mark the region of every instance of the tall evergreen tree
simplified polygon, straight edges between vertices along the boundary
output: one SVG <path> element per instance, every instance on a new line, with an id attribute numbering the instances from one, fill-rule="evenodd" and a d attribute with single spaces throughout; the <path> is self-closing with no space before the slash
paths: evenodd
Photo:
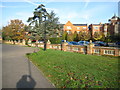
<path id="1" fill-rule="evenodd" d="M 58 23 L 58 19 L 60 18 L 54 16 L 56 15 L 53 11 L 50 13 L 48 13 L 47 10 L 46 10 L 44 5 L 42 4 L 40 5 L 36 8 L 34 12 L 34 16 L 33 17 L 29 17 L 28 22 L 30 22 L 29 26 L 30 25 L 32 24 L 33 26 L 33 31 L 38 35 L 44 39 L 44 50 L 46 50 L 46 41 L 47 41 L 46 37 L 50 38 L 47 36 L 53 36 L 53 34 L 56 35 L 54 34 L 58 34 L 58 29 L 59 31 L 60 27 Z"/>

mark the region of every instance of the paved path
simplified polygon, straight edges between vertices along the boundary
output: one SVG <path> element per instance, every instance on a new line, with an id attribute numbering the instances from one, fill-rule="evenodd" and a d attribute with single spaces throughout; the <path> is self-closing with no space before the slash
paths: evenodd
<path id="1" fill-rule="evenodd" d="M 29 62 L 29 61 L 25 56 L 26 53 L 29 53 L 34 51 L 34 48 L 24 47 L 12 45 L 5 45 L 5 43 L 2 47 L 3 51 L 2 56 L 3 54 L 2 59 L 2 66 L 3 70 L 2 79 L 3 77 L 2 86 L 4 88 L 54 88 L 54 87 L 43 75 L 33 64 Z"/>

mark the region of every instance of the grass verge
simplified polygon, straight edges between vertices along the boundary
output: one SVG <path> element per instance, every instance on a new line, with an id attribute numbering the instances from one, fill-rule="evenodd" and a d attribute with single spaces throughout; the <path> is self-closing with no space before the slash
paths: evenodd
<path id="1" fill-rule="evenodd" d="M 66 52 L 54 50 L 50 50 L 44 51 L 41 49 L 39 52 L 35 53 L 28 54 L 27 57 L 39 68 L 52 83 L 58 88 L 118 88 L 118 58 L 101 56 L 91 55 L 87 55 L 76 53 L 70 52 Z"/>

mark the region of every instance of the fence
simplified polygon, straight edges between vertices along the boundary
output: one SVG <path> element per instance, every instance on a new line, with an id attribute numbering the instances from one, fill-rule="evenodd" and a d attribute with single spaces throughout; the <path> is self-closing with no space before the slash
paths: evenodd
<path id="1" fill-rule="evenodd" d="M 105 55 L 116 56 L 120 56 L 120 48 L 114 47 L 106 47 L 100 46 L 102 47 L 98 46 L 93 46 L 95 45 L 91 43 L 91 44 L 85 46 L 75 45 L 69 45 L 65 42 L 61 44 L 52 44 L 49 42 L 47 42 L 46 47 L 47 45 L 47 49 L 52 49 L 66 51 L 71 52 L 75 52 L 83 54 L 88 54 L 95 55 L 93 54 L 98 55 Z M 35 47 L 35 46 L 39 47 L 44 48 L 44 43 L 32 43 L 29 41 L 28 45 L 31 46 Z M 11 41 L 5 41 L 5 43 L 8 43 L 21 45 L 25 45 L 25 40 L 21 41 L 23 42 Z"/>

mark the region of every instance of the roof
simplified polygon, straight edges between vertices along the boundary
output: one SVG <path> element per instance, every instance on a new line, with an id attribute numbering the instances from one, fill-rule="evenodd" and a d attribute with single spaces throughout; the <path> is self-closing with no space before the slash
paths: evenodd
<path id="1" fill-rule="evenodd" d="M 75 26 L 87 26 L 87 24 L 72 24 Z M 59 25 L 64 26 L 66 24 L 61 24 Z"/>
<path id="2" fill-rule="evenodd" d="M 66 24 L 58 24 L 62 26 Z"/>
<path id="3" fill-rule="evenodd" d="M 62 27 L 66 24 L 58 24 Z"/>
<path id="4" fill-rule="evenodd" d="M 99 24 L 91 24 L 94 25 L 101 25 Z"/>
<path id="5" fill-rule="evenodd" d="M 72 24 L 75 26 L 87 26 L 87 24 Z"/>
<path id="6" fill-rule="evenodd" d="M 117 18 L 118 18 L 115 13 L 113 17 L 112 18 L 112 19 Z"/>

